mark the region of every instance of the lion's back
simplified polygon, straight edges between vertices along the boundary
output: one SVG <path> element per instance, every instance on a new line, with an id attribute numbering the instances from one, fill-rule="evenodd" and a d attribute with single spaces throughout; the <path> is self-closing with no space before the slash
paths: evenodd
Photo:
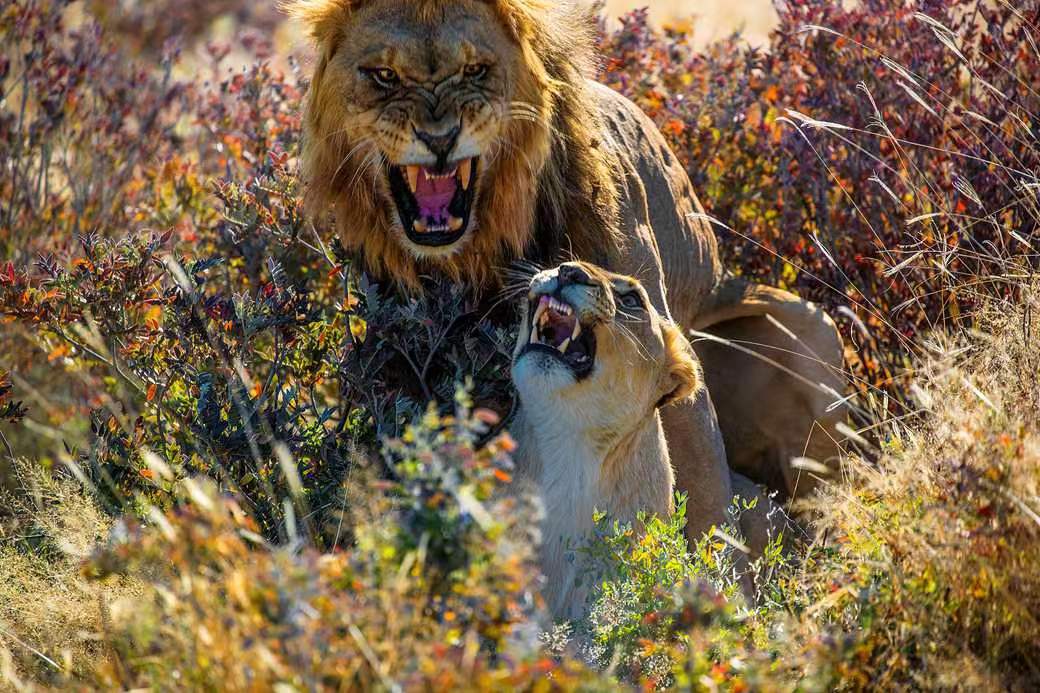
<path id="1" fill-rule="evenodd" d="M 621 197 L 620 212 L 622 225 L 626 233 L 640 235 L 639 225 L 648 225 L 653 237 L 649 241 L 659 255 L 667 287 L 669 308 L 673 317 L 683 324 L 691 325 L 703 300 L 721 280 L 722 269 L 718 259 L 717 242 L 711 226 L 703 217 L 703 211 L 683 165 L 671 150 L 652 120 L 627 98 L 604 85 L 589 81 L 589 92 L 604 128 L 604 146 L 612 148 L 620 163 L 617 178 Z M 637 249 L 626 264 L 638 266 L 647 260 Z M 618 271 L 637 275 L 633 267 L 620 267 Z"/>

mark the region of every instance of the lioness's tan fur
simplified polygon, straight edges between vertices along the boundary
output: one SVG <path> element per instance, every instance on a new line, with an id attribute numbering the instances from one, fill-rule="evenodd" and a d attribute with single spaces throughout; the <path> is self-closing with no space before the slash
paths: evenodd
<path id="1" fill-rule="evenodd" d="M 550 355 L 526 352 L 530 325 L 526 309 L 514 356 L 513 377 L 521 398 L 520 412 L 510 429 L 519 446 L 516 457 L 518 481 L 531 483 L 543 503 L 541 562 L 547 583 L 543 591 L 553 616 L 578 617 L 587 592 L 576 584 L 583 565 L 578 553 L 593 529 L 593 514 L 598 510 L 621 522 L 634 522 L 640 511 L 667 517 L 672 511 L 673 475 L 658 408 L 683 399 L 704 384 L 692 348 L 677 328 L 661 318 L 651 305 L 646 311 L 619 313 L 613 295 L 616 285 L 645 294 L 645 290 L 629 277 L 609 273 L 586 263 L 580 263 L 592 285 L 560 287 L 558 269 L 540 273 L 532 282 L 532 295 L 559 293 L 574 307 L 586 329 L 595 331 L 597 345 L 594 369 L 589 377 L 578 381 Z"/>
<path id="2" fill-rule="evenodd" d="M 611 273 L 588 263 L 569 263 L 535 275 L 524 303 L 541 295 L 558 295 L 574 307 L 584 327 L 595 331 L 597 347 L 594 368 L 589 376 L 578 381 L 554 356 L 525 352 L 530 336 L 530 311 L 521 307 L 523 317 L 514 353 L 513 378 L 521 398 L 521 408 L 510 430 L 519 445 L 516 457 L 518 485 L 532 488 L 543 503 L 541 562 L 547 583 L 543 591 L 554 618 L 579 617 L 585 604 L 588 580 L 578 584 L 583 566 L 579 553 L 592 531 L 594 510 L 606 513 L 612 519 L 634 524 L 640 512 L 667 517 L 673 511 L 674 483 L 672 464 L 682 462 L 678 453 L 671 456 L 659 414 L 704 388 L 702 373 L 692 347 L 679 329 L 657 313 L 640 283 L 633 277 Z M 751 560 L 761 556 L 767 543 L 788 530 L 787 517 L 757 486 L 741 475 L 732 475 L 733 491 L 746 502 L 757 500 L 757 505 L 734 518 L 749 547 Z M 704 518 L 725 514 L 732 498 L 717 497 L 713 507 L 688 505 L 687 518 L 694 526 L 705 526 Z M 621 310 L 614 299 L 618 291 L 640 293 L 645 308 Z M 581 267 L 590 285 L 563 285 L 559 277 L 564 267 Z"/>

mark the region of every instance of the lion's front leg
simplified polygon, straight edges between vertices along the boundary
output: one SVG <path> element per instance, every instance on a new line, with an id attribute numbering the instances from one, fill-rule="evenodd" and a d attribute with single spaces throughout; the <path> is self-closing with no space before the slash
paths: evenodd
<path id="1" fill-rule="evenodd" d="M 675 476 L 675 489 L 688 495 L 686 534 L 692 544 L 714 525 L 722 526 L 727 520 L 726 511 L 733 497 L 730 474 L 722 436 L 708 389 L 702 386 L 687 399 L 664 408 L 660 412 Z"/>

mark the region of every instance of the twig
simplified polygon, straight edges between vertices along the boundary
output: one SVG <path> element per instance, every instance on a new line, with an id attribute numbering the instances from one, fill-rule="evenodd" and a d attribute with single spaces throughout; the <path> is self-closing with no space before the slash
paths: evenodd
<path id="1" fill-rule="evenodd" d="M 0 626 L 0 634 L 10 639 L 15 643 L 28 650 L 63 674 L 65 671 L 60 665 L 43 653 L 21 640 L 11 632 Z"/>

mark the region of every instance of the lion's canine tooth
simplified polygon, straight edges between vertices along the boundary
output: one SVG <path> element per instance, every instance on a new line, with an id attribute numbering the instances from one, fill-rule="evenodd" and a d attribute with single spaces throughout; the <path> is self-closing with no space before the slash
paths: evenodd
<path id="1" fill-rule="evenodd" d="M 530 338 L 529 340 L 531 344 L 539 342 L 538 335 L 538 330 L 537 325 L 532 327 Z"/>
<path id="2" fill-rule="evenodd" d="M 421 167 L 416 165 L 405 166 L 406 172 L 406 177 L 412 193 L 414 194 L 417 190 L 418 178 Z"/>
<path id="3" fill-rule="evenodd" d="M 463 224 L 463 219 L 456 217 L 452 215 L 449 219 L 449 229 L 453 232 L 457 231 L 462 228 Z"/>
<path id="4" fill-rule="evenodd" d="M 557 347 L 560 353 L 565 354 L 571 342 L 571 338 L 567 338 Z"/>
<path id="5" fill-rule="evenodd" d="M 468 190 L 470 183 L 473 158 L 469 159 L 466 159 L 460 162 L 458 169 L 458 173 L 460 177 L 462 190 Z"/>
<path id="6" fill-rule="evenodd" d="M 571 338 L 572 340 L 576 340 L 579 336 L 581 332 L 581 327 L 580 322 L 576 320 L 573 332 Z"/>
<path id="7" fill-rule="evenodd" d="M 425 221 L 420 219 L 416 219 L 413 223 L 413 229 L 418 233 L 425 233 L 427 230 L 427 225 Z"/>

